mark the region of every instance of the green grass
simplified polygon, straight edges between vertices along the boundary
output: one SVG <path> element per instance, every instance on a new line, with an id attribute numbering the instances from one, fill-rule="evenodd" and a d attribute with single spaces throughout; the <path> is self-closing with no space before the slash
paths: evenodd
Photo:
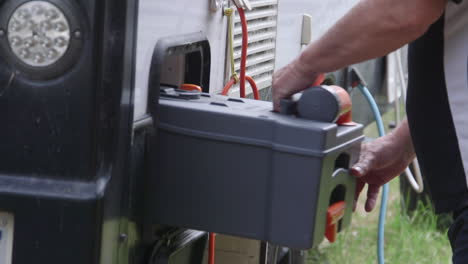
<path id="1" fill-rule="evenodd" d="M 445 230 L 437 226 L 437 216 L 433 213 L 432 209 L 420 204 L 412 217 L 402 214 L 398 178 L 390 182 L 390 189 L 385 234 L 385 263 L 407 264 L 411 263 L 424 264 L 446 264 L 451 263 L 451 251 Z M 372 264 L 377 263 L 377 232 L 380 201 L 372 213 L 366 213 L 363 209 L 366 190 L 363 190 L 350 227 L 339 235 L 337 241 L 332 244 L 325 241 L 317 248 L 309 252 L 307 264 Z M 376 137 L 376 125 L 371 125 L 366 128 L 365 134 L 370 137 Z M 389 121 L 394 120 L 394 115 L 392 111 L 383 117 L 387 129 Z"/>
<path id="2" fill-rule="evenodd" d="M 422 264 L 426 263 L 437 264 L 451 263 L 451 251 L 448 240 L 446 236 L 446 230 L 441 230 L 437 228 L 437 216 L 433 214 L 432 209 L 421 205 L 417 209 L 412 217 L 406 215 L 401 213 L 401 209 L 399 195 L 398 180 L 394 180 L 391 184 L 390 189 L 391 195 L 387 212 L 385 236 L 385 263 L 418 263 Z M 338 236 L 337 242 L 331 244 L 325 241 L 316 249 L 309 252 L 308 260 L 307 264 L 326 263 L 335 264 L 377 263 L 377 253 L 376 248 L 377 242 L 378 206 L 372 213 L 365 213 L 362 208 L 363 206 L 363 198 L 359 203 L 359 208 L 353 216 L 353 220 L 351 226 L 345 231 Z"/>

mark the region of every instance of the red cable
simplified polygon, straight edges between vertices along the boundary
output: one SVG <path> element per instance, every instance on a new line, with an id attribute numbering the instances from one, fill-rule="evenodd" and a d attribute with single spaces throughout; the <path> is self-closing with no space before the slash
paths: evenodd
<path id="1" fill-rule="evenodd" d="M 240 97 L 245 99 L 245 84 L 246 80 L 249 82 L 252 88 L 255 100 L 259 100 L 260 98 L 258 88 L 254 80 L 250 76 L 246 76 L 246 63 L 247 59 L 248 37 L 248 32 L 247 23 L 244 10 L 240 7 L 236 6 L 238 11 L 241 22 L 242 30 L 242 41 L 241 54 L 240 77 Z M 229 90 L 236 82 L 235 78 L 231 78 L 231 79 L 226 85 L 223 89 L 222 95 L 227 95 Z"/>
<path id="2" fill-rule="evenodd" d="M 248 81 L 251 86 L 253 93 L 254 99 L 259 100 L 260 100 L 259 92 L 256 83 L 252 77 L 248 76 L 246 76 L 246 80 Z M 224 90 L 220 93 L 223 95 L 228 95 L 228 93 L 230 89 L 236 82 L 235 78 L 231 78 L 230 80 L 223 89 Z"/>
<path id="3" fill-rule="evenodd" d="M 253 93 L 254 97 L 254 99 L 259 100 L 260 98 L 258 89 L 256 84 L 254 80 L 254 79 L 249 76 L 246 76 L 247 81 L 250 83 Z"/>
<path id="4" fill-rule="evenodd" d="M 319 74 L 314 82 L 312 86 L 320 86 L 325 80 L 325 74 Z"/>
<path id="5" fill-rule="evenodd" d="M 248 43 L 248 32 L 247 23 L 244 10 L 240 7 L 237 7 L 241 23 L 242 29 L 242 47 L 241 52 L 240 73 L 240 96 L 241 98 L 245 98 L 245 92 L 246 70 L 247 51 Z"/>
<path id="6" fill-rule="evenodd" d="M 236 82 L 235 78 L 231 78 L 230 80 L 223 89 L 222 93 L 220 94 L 224 95 L 228 95 L 229 90 Z"/>
<path id="7" fill-rule="evenodd" d="M 210 233 L 209 236 L 209 251 L 208 264 L 215 264 L 215 235 L 214 233 Z"/>

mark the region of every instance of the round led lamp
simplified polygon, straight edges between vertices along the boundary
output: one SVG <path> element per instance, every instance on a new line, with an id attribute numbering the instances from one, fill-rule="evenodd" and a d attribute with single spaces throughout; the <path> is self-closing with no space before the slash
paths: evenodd
<path id="1" fill-rule="evenodd" d="M 77 60 L 81 45 L 82 32 L 77 18 L 76 9 L 63 1 L 19 1 L 11 0 L 2 6 L 0 16 L 0 32 L 1 42 L 3 49 L 2 53 L 17 66 L 19 70 L 31 75 L 43 78 L 54 77 L 62 73 Z"/>
<path id="2" fill-rule="evenodd" d="M 23 4 L 17 8 L 10 18 L 8 25 L 7 37 L 11 49 L 16 56 L 25 64 L 35 67 L 42 67 L 51 65 L 63 57 L 69 46 L 71 33 L 68 20 L 62 11 L 56 6 L 48 2 L 40 1 L 32 1 Z"/>

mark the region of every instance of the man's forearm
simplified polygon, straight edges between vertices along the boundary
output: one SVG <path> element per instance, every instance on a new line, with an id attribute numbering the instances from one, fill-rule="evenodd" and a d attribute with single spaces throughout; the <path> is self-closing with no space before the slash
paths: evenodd
<path id="1" fill-rule="evenodd" d="M 339 21 L 320 39 L 309 46 L 296 61 L 297 67 L 305 74 L 331 72 L 349 65 L 373 58 L 382 56 L 410 42 L 423 34 L 431 24 L 435 22 L 442 14 L 447 0 L 362 0 L 344 17 Z"/>

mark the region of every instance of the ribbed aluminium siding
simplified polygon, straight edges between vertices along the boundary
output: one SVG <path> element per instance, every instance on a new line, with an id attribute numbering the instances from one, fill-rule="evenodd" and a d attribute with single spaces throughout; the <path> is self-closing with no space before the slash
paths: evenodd
<path id="1" fill-rule="evenodd" d="M 245 12 L 248 23 L 249 39 L 247 65 L 247 75 L 251 76 L 257 83 L 259 90 L 261 89 L 262 99 L 269 100 L 271 96 L 270 92 L 272 81 L 272 75 L 274 71 L 277 24 L 277 6 L 278 0 L 250 0 L 253 10 Z M 237 12 L 234 19 L 234 47 L 235 69 L 239 74 L 240 66 L 242 36 L 240 20 Z M 237 93 L 239 90 L 238 84 L 231 89 L 231 93 Z M 250 94 L 251 90 L 248 84 L 246 94 Z"/>

